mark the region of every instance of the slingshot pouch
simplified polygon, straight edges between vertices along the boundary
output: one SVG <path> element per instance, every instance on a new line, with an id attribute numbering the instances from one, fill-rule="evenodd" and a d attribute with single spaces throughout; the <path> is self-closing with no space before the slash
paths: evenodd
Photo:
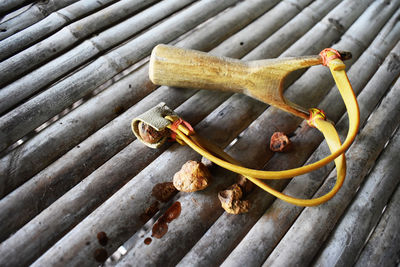
<path id="1" fill-rule="evenodd" d="M 156 130 L 160 132 L 167 128 L 171 123 L 169 120 L 165 119 L 166 116 L 177 116 L 177 114 L 170 109 L 163 101 L 156 106 L 144 113 L 133 119 L 131 124 L 132 130 L 137 138 L 141 141 L 147 146 L 151 148 L 158 148 L 167 141 L 168 136 L 161 138 L 158 142 L 154 143 L 148 143 L 140 136 L 138 127 L 140 122 L 144 122 L 152 127 Z"/>

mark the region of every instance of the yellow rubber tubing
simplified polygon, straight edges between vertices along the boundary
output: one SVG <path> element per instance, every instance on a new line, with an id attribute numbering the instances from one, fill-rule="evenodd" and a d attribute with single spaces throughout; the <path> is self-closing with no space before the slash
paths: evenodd
<path id="1" fill-rule="evenodd" d="M 180 136 L 183 140 L 186 143 L 197 152 L 220 166 L 229 170 L 246 176 L 259 178 L 260 179 L 285 179 L 304 174 L 317 169 L 329 163 L 346 151 L 353 142 L 358 131 L 359 123 L 359 110 L 357 101 L 346 74 L 344 70 L 335 70 L 331 69 L 332 74 L 343 99 L 349 115 L 349 130 L 346 138 L 343 144 L 334 151 L 328 156 L 314 163 L 293 169 L 280 171 L 264 171 L 251 169 L 236 165 L 216 157 L 210 153 L 197 147 L 190 139 L 185 136 Z M 319 119 L 315 119 L 316 128 L 320 130 L 325 135 L 325 138 L 329 139 L 331 134 L 325 133 L 324 132 L 331 128 L 326 127 L 329 122 Z"/>

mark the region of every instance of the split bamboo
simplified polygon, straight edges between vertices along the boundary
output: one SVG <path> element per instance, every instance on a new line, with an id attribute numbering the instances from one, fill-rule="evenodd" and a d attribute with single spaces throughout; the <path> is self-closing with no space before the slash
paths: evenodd
<path id="1" fill-rule="evenodd" d="M 400 181 L 397 176 L 400 170 L 400 153 L 397 152 L 400 150 L 400 132 L 398 129 L 397 132 L 383 152 L 376 163 L 373 170 L 368 176 L 366 182 L 358 192 L 357 198 L 354 200 L 349 209 L 336 227 L 334 231 L 314 263 L 317 266 L 347 266 L 354 265 L 360 253 L 368 239 L 370 233 L 379 221 L 383 210 L 391 196 L 398 186 Z M 392 264 L 384 264 L 380 263 L 375 266 L 389 266 Z M 381 251 L 380 257 L 386 252 Z M 370 265 L 373 262 L 368 261 Z M 395 240 L 392 244 L 396 244 Z M 344 246 L 347 249 L 343 250 Z"/>
<path id="2" fill-rule="evenodd" d="M 139 10 L 155 2 L 156 0 L 122 0 L 95 13 L 81 19 L 63 28 L 59 31 L 49 37 L 4 61 L 0 63 L 0 86 L 3 86 L 17 79 L 17 78 L 47 61 L 74 45 L 88 36 L 133 14 Z"/>
<path id="3" fill-rule="evenodd" d="M 100 57 L 76 73 L 58 83 L 39 95 L 23 104 L 0 118 L 0 137 L 3 141 L 0 145 L 0 150 L 3 150 L 17 140 L 69 106 L 73 103 L 94 90 L 98 86 L 102 84 L 120 72 L 148 55 L 153 47 L 159 43 L 166 43 L 171 41 L 175 38 L 216 14 L 220 11 L 237 2 L 237 0 L 221 1 L 216 2 L 209 0 L 196 3 L 184 11 L 143 34 L 124 45 Z M 174 27 L 179 24 L 179 28 Z"/>
<path id="4" fill-rule="evenodd" d="M 60 56 L 19 79 L 0 90 L 0 99 L 4 99 L 0 103 L 0 113 L 7 111 L 18 103 L 45 87 L 72 70 L 82 65 L 109 49 L 117 45 L 131 37 L 174 12 L 193 2 L 193 0 L 174 0 L 170 1 L 164 1 L 151 7 L 128 19 L 102 32 L 88 40 L 86 40 L 77 46 Z"/>
<path id="5" fill-rule="evenodd" d="M 31 25 L 41 20 L 53 12 L 59 9 L 74 3 L 79 0 L 50 0 L 48 1 L 40 1 L 36 3 L 29 7 L 30 8 L 17 16 L 10 19 L 0 24 L 0 41 Z"/>
<path id="6" fill-rule="evenodd" d="M 0 44 L 0 61 L 1 61 L 9 57 L 26 48 L 32 44 L 54 32 L 64 26 L 83 16 L 87 15 L 96 10 L 117 0 L 89 0 L 87 1 L 79 1 L 50 14 L 50 15 L 31 26 L 26 28 L 3 40 Z"/>
<path id="7" fill-rule="evenodd" d="M 395 266 L 400 261 L 400 253 L 398 244 L 400 243 L 399 221 L 400 219 L 400 187 L 398 187 L 386 209 L 379 223 L 360 256 L 355 266 L 359 267 L 362 266 Z"/>

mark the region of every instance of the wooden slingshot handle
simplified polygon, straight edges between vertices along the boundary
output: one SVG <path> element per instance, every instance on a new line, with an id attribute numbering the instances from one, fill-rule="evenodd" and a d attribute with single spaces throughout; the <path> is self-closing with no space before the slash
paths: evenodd
<path id="1" fill-rule="evenodd" d="M 164 45 L 157 45 L 153 50 L 151 56 L 149 74 L 150 79 L 154 84 L 188 88 L 205 89 L 209 89 L 242 93 L 306 119 L 309 115 L 308 111 L 287 100 L 283 94 L 283 82 L 285 77 L 292 71 L 298 69 L 320 64 L 322 63 L 322 59 L 319 55 L 288 58 L 282 58 L 251 61 L 243 61 L 226 57 L 216 56 L 207 53 Z"/>

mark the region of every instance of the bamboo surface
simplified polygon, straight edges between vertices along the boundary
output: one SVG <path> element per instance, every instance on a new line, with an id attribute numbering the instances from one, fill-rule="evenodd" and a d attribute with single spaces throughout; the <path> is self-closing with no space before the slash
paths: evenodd
<path id="1" fill-rule="evenodd" d="M 397 130 L 394 136 L 392 137 L 388 146 L 380 156 L 372 171 L 368 176 L 364 186 L 358 192 L 356 198 L 351 205 L 345 216 L 340 222 L 332 234 L 314 264 L 321 266 L 334 265 L 353 265 L 358 258 L 353 255 L 360 255 L 364 245 L 368 240 L 369 235 L 374 228 L 381 219 L 381 215 L 390 198 L 398 186 L 399 182 L 398 176 L 400 163 L 399 151 L 400 147 L 400 132 Z M 400 257 L 395 254 L 391 255 L 387 252 L 379 253 L 379 258 L 394 262 Z M 374 264 L 382 266 L 390 266 L 391 264 L 380 262 L 372 261 L 371 252 L 368 256 L 371 258 L 367 260 L 362 259 L 360 263 L 370 264 Z M 376 245 L 375 249 L 383 246 Z M 342 247 L 346 247 L 345 251 Z"/>
<path id="2" fill-rule="evenodd" d="M 126 68 L 147 56 L 153 47 L 160 42 L 168 42 L 191 29 L 199 23 L 211 17 L 236 1 L 232 0 L 230 1 L 219 2 L 205 1 L 199 2 L 179 14 L 164 22 L 157 27 L 145 33 L 101 57 L 98 58 L 82 69 L 48 89 L 44 92 L 33 98 L 4 115 L 0 119 L 0 138 L 5 141 L 0 145 L 0 150 L 4 149 L 16 141 L 24 135 L 31 131 L 81 98 L 91 92 L 97 87 L 105 82 Z M 183 21 L 178 29 L 173 28 L 179 21 Z M 25 120 L 26 116 L 30 116 L 30 120 Z"/>
<path id="3" fill-rule="evenodd" d="M 28 9 L 0 24 L 0 40 L 2 40 L 37 22 L 46 17 L 53 12 L 59 9 L 74 3 L 79 0 L 50 0 L 48 1 L 42 1 L 36 2 L 28 6 Z"/>
<path id="4" fill-rule="evenodd" d="M 143 1 L 137 0 L 122 0 L 69 25 L 47 38 L 10 58 L 0 63 L 0 87 L 12 81 L 48 60 L 91 34 L 95 33 L 108 25 L 113 24 L 133 14 L 138 10 L 146 6 L 155 2 L 155 0 L 147 0 Z"/>
<path id="5" fill-rule="evenodd" d="M 57 124 L 52 126 L 47 130 L 31 140 L 27 144 L 20 147 L 3 159 L 3 172 L 11 174 L 7 177 L 2 178 L 15 182 L 31 175 L 39 168 L 51 160 L 51 157 L 57 157 L 57 154 L 50 156 L 48 151 L 53 151 L 62 152 L 62 148 L 66 149 L 71 147 L 71 138 L 77 139 L 89 124 L 90 120 L 96 120 L 101 127 L 100 121 L 112 117 L 116 117 L 115 108 L 120 107 L 117 103 L 121 104 L 125 109 L 133 100 L 143 96 L 151 91 L 154 87 L 150 85 L 148 79 L 143 79 L 148 71 L 146 66 L 145 68 L 126 80 L 121 81 L 122 84 L 113 87 L 114 89 L 108 90 L 71 113 L 59 121 L 59 125 L 66 125 L 68 132 L 60 128 Z M 131 141 L 133 137 L 125 126 L 124 122 L 130 118 L 139 114 L 154 105 L 163 98 L 168 97 L 177 101 L 182 97 L 177 96 L 178 92 L 173 94 L 167 90 L 157 96 L 153 94 L 152 99 L 151 104 L 146 104 L 138 110 L 128 111 L 124 116 L 125 118 L 100 131 L 96 137 L 91 139 L 91 145 L 86 147 L 91 150 L 97 146 L 104 151 L 118 151 L 118 147 Z M 85 173 L 92 168 L 97 168 L 91 164 L 98 164 L 102 162 L 99 157 L 94 158 L 88 154 L 89 158 L 85 158 L 85 146 L 82 146 L 77 152 L 60 160 L 61 164 L 50 168 L 42 173 L 37 175 L 34 181 L 46 180 L 46 176 L 52 176 L 54 180 L 66 180 L 62 177 L 75 177 L 79 174 L 83 179 Z M 193 34 L 190 38 L 182 40 L 180 43 L 187 45 L 194 43 L 198 46 L 202 45 L 207 46 L 209 42 L 208 38 L 209 34 L 205 34 L 208 30 Z M 26 199 L 26 192 L 30 192 L 31 196 L 35 195 L 39 196 L 43 194 L 33 183 L 30 182 L 19 189 L 26 188 L 18 193 L 23 199 Z M 110 136 L 110 138 L 116 135 L 117 131 L 126 131 L 126 134 L 120 137 L 124 139 L 116 140 L 108 147 L 104 147 L 104 136 Z M 34 210 L 29 207 L 31 203 L 36 207 L 44 205 L 30 202 L 19 206 L 26 208 L 26 215 L 30 214 Z M 222 34 L 224 23 L 220 20 L 215 20 L 214 29 L 218 29 Z M 114 100 L 107 105 L 99 107 L 97 103 L 101 102 L 105 104 L 110 100 Z M 15 157 L 19 157 L 19 161 L 14 164 L 10 164 Z M 11 223 L 8 229 L 16 227 L 16 223 Z M 84 166 L 77 162 L 76 158 L 80 158 Z M 66 162 L 71 162 L 74 166 L 67 166 Z M 20 196 L 16 202 L 22 204 Z M 146 85 L 147 91 L 140 89 Z M 71 170 L 72 172 L 65 173 L 65 169 Z M 47 142 L 49 136 L 54 137 Z M 125 105 L 122 105 L 121 101 L 125 101 Z M 126 95 L 133 96 L 127 99 Z M 112 94 L 116 99 L 110 98 Z M 46 184 L 41 183 L 45 188 Z M 92 118 L 95 113 L 96 118 Z M 111 126 L 113 130 L 110 132 Z M 94 144 L 98 141 L 98 145 Z M 22 221 L 20 217 L 18 221 Z M 5 229 L 3 233 L 7 232 Z"/>
<path id="6" fill-rule="evenodd" d="M 159 3 L 144 11 L 104 31 L 80 44 L 61 56 L 53 60 L 34 71 L 5 87 L 0 92 L 0 97 L 8 100 L 0 103 L 0 112 L 4 112 L 19 102 L 30 96 L 39 90 L 55 81 L 72 70 L 84 64 L 103 52 L 125 41 L 131 37 L 174 12 L 193 2 L 192 0 L 187 0 L 183 1 L 167 1 Z M 51 71 L 57 68 L 57 72 Z M 49 75 L 44 75 L 48 73 L 52 73 Z"/>
<path id="7" fill-rule="evenodd" d="M 231 253 L 224 262 L 223 266 L 239 266 L 245 263 L 251 266 L 256 266 L 261 264 L 279 241 L 303 209 L 300 207 L 294 207 L 282 201 L 276 201 L 269 210 L 262 216 Z M 388 68 L 396 57 L 397 52 L 393 51 L 385 62 L 362 91 L 358 98 L 362 112 L 362 116 L 361 120 L 365 122 L 370 113 L 374 110 L 374 103 L 368 102 L 367 99 L 372 99 L 372 101 L 379 101 L 382 96 L 399 73 L 399 71 L 389 72 Z M 330 169 L 325 168 L 306 175 L 300 176 L 293 179 L 285 189 L 284 193 L 305 198 L 312 196 L 314 192 L 318 189 L 323 179 L 321 179 Z M 312 162 L 328 153 L 328 148 L 325 146 L 321 146 L 313 154 L 307 162 Z M 349 74 L 357 75 L 362 67 L 365 66 L 364 58 L 369 57 L 366 53 L 350 70 Z M 328 94 L 321 104 L 322 107 L 329 106 L 332 110 L 332 105 L 328 104 L 338 100 L 337 94 Z M 342 113 L 344 109 L 343 104 L 337 112 L 329 112 L 329 117 L 336 121 L 340 118 L 336 115 Z M 254 247 L 251 253 L 245 254 L 244 251 L 247 251 L 248 247 Z M 321 140 L 321 136 L 315 133 L 313 138 Z M 379 85 L 382 90 L 376 90 L 377 83 L 381 83 Z M 276 218 L 285 218 L 285 224 L 279 220 Z M 379 66 L 379 61 L 375 64 L 375 68 Z M 373 98 L 369 98 L 370 94 L 375 94 Z M 269 239 L 265 239 L 264 236 L 269 236 Z M 381 84 L 384 79 L 385 84 Z M 259 198 L 264 197 L 260 194 Z"/>
<path id="8" fill-rule="evenodd" d="M 224 266 L 239 266 L 245 264 L 249 266 L 256 266 L 262 263 L 268 250 L 272 249 L 276 240 L 279 240 L 280 236 L 276 228 L 283 228 L 282 223 L 277 223 L 275 218 L 269 218 L 273 227 L 265 223 L 258 225 L 254 225 L 257 220 L 265 211 L 268 206 L 265 193 L 260 190 L 251 200 L 258 204 L 256 209 L 245 216 L 232 216 L 225 214 L 214 224 L 196 245 L 181 261 L 180 265 L 194 264 L 196 258 L 201 260 L 210 264 L 219 264 L 221 260 L 227 258 L 224 262 Z M 264 169 L 287 169 L 303 164 L 309 155 L 322 140 L 320 135 L 316 131 L 311 131 L 305 127 L 305 129 L 297 129 L 295 138 L 292 140 L 296 145 L 296 150 L 289 155 L 292 160 L 284 166 L 286 155 L 275 155 Z M 329 118 L 336 122 L 344 110 L 343 104 L 335 106 L 334 109 L 328 103 L 337 102 L 341 99 L 334 87 L 319 105 L 324 110 L 329 110 Z M 317 177 L 313 180 L 302 177 L 295 178 L 290 184 L 295 183 L 296 179 L 302 185 L 301 189 L 296 191 L 289 191 L 285 188 L 285 193 L 292 195 L 303 197 L 311 197 L 312 188 L 318 189 L 318 181 Z M 383 72 L 387 75 L 385 78 L 386 83 L 380 85 L 381 91 L 375 91 L 375 84 L 362 89 L 368 91 L 363 95 L 368 95 L 381 93 L 372 99 L 377 103 L 382 95 L 399 72 Z M 351 67 L 348 74 L 351 81 L 359 74 L 361 69 L 365 67 L 364 59 L 368 57 L 366 53 Z M 280 212 L 273 212 L 274 215 L 283 218 L 289 223 L 290 210 L 293 206 L 285 204 L 281 201 L 276 201 L 283 206 L 287 206 L 287 211 L 283 207 L 277 208 L 272 205 L 272 210 L 279 210 Z M 361 78 L 356 81 L 367 81 L 372 74 L 379 67 L 379 61 L 368 65 L 369 70 L 363 70 Z M 256 230 L 250 232 L 228 257 L 227 253 L 233 248 L 228 245 L 234 243 L 245 235 L 248 229 L 244 225 L 248 227 L 254 226 Z M 381 46 L 383 41 L 380 37 L 379 42 L 375 42 L 368 48 L 367 53 L 374 50 L 379 47 L 381 53 L 385 53 L 385 49 Z M 385 71 L 390 61 L 396 57 L 398 51 L 393 51 L 389 56 L 381 70 Z M 365 106 L 374 107 L 375 105 L 369 102 L 365 103 L 365 99 L 359 97 L 359 102 L 360 106 Z M 244 253 L 250 244 L 255 247 L 252 253 Z M 372 110 L 362 109 L 364 116 L 368 117 Z M 309 162 L 313 161 L 324 156 L 321 152 L 317 157 L 313 157 Z M 240 225 L 243 227 L 239 230 L 231 227 L 231 225 Z M 364 85 L 357 82 L 354 86 L 361 89 Z M 305 182 L 305 180 L 316 181 L 315 185 Z M 240 150 L 232 150 L 236 152 L 234 156 L 239 157 Z M 378 75 L 375 80 L 381 80 L 383 75 Z M 398 33 L 394 32 L 392 36 L 398 39 Z M 254 135 L 251 138 L 255 139 L 263 137 Z M 263 236 L 271 236 L 267 241 Z M 266 233 L 260 236 L 260 232 Z M 220 244 L 225 242 L 227 243 L 221 246 Z M 213 244 L 219 244 L 215 248 Z M 389 48 L 387 46 L 386 53 Z"/>
<path id="9" fill-rule="evenodd" d="M 355 266 L 393 266 L 399 263 L 399 246 L 394 245 L 399 243 L 400 239 L 398 228 L 400 209 L 400 191 L 398 187 L 396 191 L 393 195 L 380 221 L 362 252 Z"/>
<path id="10" fill-rule="evenodd" d="M 73 21 L 115 1 L 115 0 L 92 0 L 88 1 L 79 1 L 50 14 L 50 15 L 31 26 L 24 29 L 0 42 L 0 60 L 3 60 L 9 57 L 50 34 Z"/>
<path id="11" fill-rule="evenodd" d="M 0 27 L 7 26 L 0 48 L 0 66 L 3 70 L 0 91 L 0 241 L 0 265 L 27 266 L 100 265 L 98 251 L 110 257 L 104 265 L 222 266 L 354 265 L 390 265 L 397 260 L 398 229 L 395 216 L 398 205 L 397 153 L 399 116 L 398 111 L 399 87 L 400 25 L 398 21 L 400 1 L 345 0 L 223 1 L 201 0 L 129 1 L 99 0 L 62 1 L 32 4 L 6 0 L 7 16 Z M 144 220 L 142 215 L 156 200 L 151 193 L 154 185 L 169 181 L 186 160 L 200 160 L 200 156 L 187 147 L 169 143 L 156 150 L 148 148 L 135 138 L 129 127 L 131 119 L 163 101 L 194 126 L 197 132 L 213 141 L 246 166 L 266 170 L 288 169 L 316 161 L 329 153 L 322 136 L 299 118 L 244 95 L 203 90 L 181 89 L 151 84 L 148 75 L 148 57 L 153 47 L 160 43 L 209 52 L 214 55 L 250 60 L 318 54 L 325 46 L 352 52 L 353 58 L 344 63 L 361 108 L 361 126 L 359 135 L 347 154 L 348 175 L 345 184 L 336 197 L 324 205 L 312 208 L 302 208 L 287 204 L 256 188 L 248 197 L 251 203 L 250 212 L 239 215 L 226 214 L 220 206 L 217 194 L 236 181 L 236 174 L 213 167 L 211 185 L 204 191 L 189 193 L 178 192 L 168 203 L 158 203 L 159 212 Z M 319 66 L 292 74 L 285 80 L 285 96 L 300 106 L 322 108 L 336 125 L 342 140 L 347 132 L 348 124 L 345 108 L 327 68 Z M 335 180 L 334 166 L 330 164 L 314 172 L 289 180 L 276 181 L 268 184 L 290 195 L 307 198 L 320 195 L 327 191 Z M 180 216 L 170 224 L 167 234 L 161 240 L 154 237 L 149 245 L 144 243 L 155 221 L 177 200 L 183 207 Z M 269 138 L 276 130 L 292 135 L 293 149 L 286 153 L 274 153 L 269 150 Z M 102 245 L 97 236 L 101 231 L 107 234 L 108 242 Z M 353 223 L 361 220 L 368 222 L 359 227 Z M 108 13 L 111 19 L 101 20 Z"/>

